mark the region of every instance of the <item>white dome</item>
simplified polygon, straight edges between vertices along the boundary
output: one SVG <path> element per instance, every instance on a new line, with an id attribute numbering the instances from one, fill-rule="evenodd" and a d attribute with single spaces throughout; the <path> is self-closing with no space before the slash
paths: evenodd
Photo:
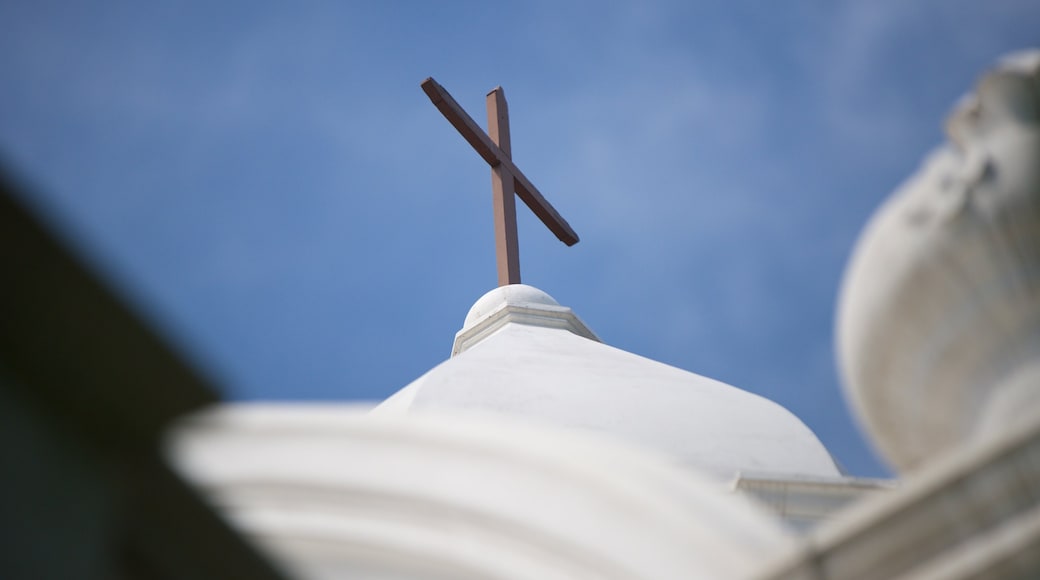
<path id="1" fill-rule="evenodd" d="M 513 284 L 496 288 L 486 293 L 474 303 L 467 314 L 463 327 L 464 330 L 471 328 L 480 320 L 507 305 L 525 306 L 527 305 L 560 306 L 558 302 L 542 290 L 525 284 Z"/>
<path id="2" fill-rule="evenodd" d="M 571 312 L 538 290 L 504 287 L 481 298 L 479 316 L 470 316 L 456 341 L 456 354 L 380 404 L 373 412 L 379 414 L 405 414 L 428 411 L 475 411 L 500 413 L 542 424 L 592 431 L 665 452 L 694 468 L 727 480 L 744 471 L 835 477 L 841 474 L 824 446 L 798 418 L 776 403 L 722 383 L 599 343 Z M 514 291 L 542 301 L 505 305 Z M 485 304 L 497 309 L 488 315 Z M 523 316 L 514 311 L 523 308 Z"/>

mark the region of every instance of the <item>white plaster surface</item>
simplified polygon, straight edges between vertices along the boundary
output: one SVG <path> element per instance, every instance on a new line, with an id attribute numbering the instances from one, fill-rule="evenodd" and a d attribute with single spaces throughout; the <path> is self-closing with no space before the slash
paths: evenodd
<path id="1" fill-rule="evenodd" d="M 1040 578 L 1040 415 L 1034 415 L 1032 419 L 1008 428 L 995 437 L 975 439 L 930 462 L 904 478 L 896 489 L 864 499 L 816 529 L 798 551 L 791 552 L 786 562 L 763 565 L 761 572 L 753 577 L 763 580 L 963 580 Z"/>
<path id="2" fill-rule="evenodd" d="M 501 308 L 505 305 L 522 305 L 560 307 L 559 303 L 547 293 L 535 287 L 523 284 L 513 284 L 496 288 L 486 293 L 474 303 L 467 314 L 463 326 L 464 330 L 472 327 Z"/>
<path id="3" fill-rule="evenodd" d="M 247 537 L 269 550 L 295 578 L 458 579 L 495 578 L 506 580 L 743 578 L 766 562 L 783 557 L 793 544 L 772 517 L 751 502 L 672 464 L 668 458 L 591 436 L 527 427 L 498 419 L 430 415 L 405 418 L 379 418 L 350 409 L 326 405 L 310 406 L 240 404 L 221 408 L 186 421 L 171 437 L 171 456 L 180 472 L 196 483 Z"/>
<path id="4" fill-rule="evenodd" d="M 570 308 L 559 305 L 551 296 L 536 288 L 521 284 L 515 284 L 495 288 L 481 297 L 468 312 L 463 327 L 456 335 L 452 350 L 453 357 L 480 342 L 506 325 L 512 323 L 517 323 L 552 328 L 564 329 L 577 335 L 596 341 L 600 340 Z"/>
<path id="5" fill-rule="evenodd" d="M 753 497 L 780 517 L 790 529 L 803 533 L 808 532 L 822 523 L 840 517 L 847 507 L 871 495 L 889 492 L 896 486 L 892 481 L 849 477 L 841 478 L 826 478 L 799 476 L 778 477 L 772 474 L 741 473 L 731 486 L 734 491 Z"/>
<path id="6" fill-rule="evenodd" d="M 924 165 L 877 213 L 860 239 L 847 272 L 839 307 L 839 353 L 849 399 L 877 445 L 894 466 L 909 471 L 976 436 L 998 436 L 1002 429 L 1034 412 L 1040 399 L 1040 243 L 1040 51 L 1016 55 L 985 76 L 974 94 L 964 98 L 947 123 L 951 143 L 935 152 Z"/>
<path id="7" fill-rule="evenodd" d="M 442 363 L 388 399 L 372 412 L 382 415 L 437 411 L 474 411 L 498 413 L 540 424 L 597 432 L 673 455 L 689 466 L 717 478 L 730 480 L 739 470 L 835 477 L 840 475 L 834 461 L 813 433 L 793 414 L 769 400 L 722 383 L 629 353 L 557 327 L 542 325 L 538 316 L 526 322 L 509 321 L 458 355 Z M 486 295 L 474 308 L 480 312 L 467 318 L 467 326 L 475 325 L 496 309 Z M 545 303 L 547 316 L 560 307 L 544 301 L 527 303 L 528 308 L 535 309 Z"/>

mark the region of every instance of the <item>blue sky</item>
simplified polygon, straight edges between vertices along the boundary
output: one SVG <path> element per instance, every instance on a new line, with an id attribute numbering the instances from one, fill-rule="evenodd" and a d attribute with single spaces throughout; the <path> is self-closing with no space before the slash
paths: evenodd
<path id="1" fill-rule="evenodd" d="M 1028 0 L 803 2 L 395 2 L 89 3 L 35 1 L 0 3 L 0 156 L 34 187 L 32 203 L 173 341 L 235 399 L 382 399 L 444 359 L 471 303 L 496 284 L 488 168 L 428 101 L 418 83 L 432 75 L 482 124 L 486 91 L 501 84 L 509 98 L 514 160 L 583 238 L 573 249 L 563 246 L 520 205 L 522 277 L 574 309 L 607 343 L 768 396 L 800 415 L 853 475 L 880 476 L 888 472 L 864 442 L 842 399 L 833 353 L 834 306 L 847 256 L 871 212 L 941 139 L 944 114 L 995 58 L 1008 51 L 1040 44 L 1040 4 Z"/>

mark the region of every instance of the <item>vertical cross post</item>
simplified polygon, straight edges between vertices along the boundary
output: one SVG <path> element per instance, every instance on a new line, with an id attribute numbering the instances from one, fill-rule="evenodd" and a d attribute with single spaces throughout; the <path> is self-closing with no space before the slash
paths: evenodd
<path id="1" fill-rule="evenodd" d="M 508 112 L 503 89 L 499 87 L 488 93 L 486 103 L 490 136 L 482 130 L 445 89 L 432 78 L 428 78 L 420 85 L 434 105 L 491 167 L 498 276 L 499 286 L 520 283 L 518 238 L 517 234 L 515 193 L 556 236 L 569 247 L 580 241 L 577 234 L 512 161 Z"/>
<path id="2" fill-rule="evenodd" d="M 491 168 L 495 233 L 495 240 L 499 286 L 521 283 L 519 265 L 519 250 L 516 217 L 515 185 L 514 177 L 500 164 Z M 489 135 L 491 139 L 507 157 L 511 157 L 511 148 L 507 102 L 502 87 L 497 87 L 488 94 L 486 99 Z"/>

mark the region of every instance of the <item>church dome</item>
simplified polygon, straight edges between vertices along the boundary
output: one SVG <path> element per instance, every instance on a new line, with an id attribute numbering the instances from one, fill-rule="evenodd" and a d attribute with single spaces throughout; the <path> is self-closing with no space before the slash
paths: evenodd
<path id="1" fill-rule="evenodd" d="M 537 288 L 523 284 L 512 284 L 497 288 L 487 293 L 475 302 L 468 312 L 464 322 L 463 328 L 470 328 L 489 315 L 507 305 L 518 306 L 529 304 L 533 305 L 559 307 L 559 303 L 548 294 Z"/>
<path id="2" fill-rule="evenodd" d="M 561 306 L 546 293 L 520 284 L 495 289 L 477 301 L 457 335 L 452 357 L 383 402 L 373 413 L 392 415 L 432 411 L 499 413 L 530 422 L 598 433 L 668 453 L 690 468 L 727 480 L 744 471 L 829 477 L 841 476 L 826 448 L 798 418 L 778 404 L 734 387 L 603 344 L 569 308 Z"/>

